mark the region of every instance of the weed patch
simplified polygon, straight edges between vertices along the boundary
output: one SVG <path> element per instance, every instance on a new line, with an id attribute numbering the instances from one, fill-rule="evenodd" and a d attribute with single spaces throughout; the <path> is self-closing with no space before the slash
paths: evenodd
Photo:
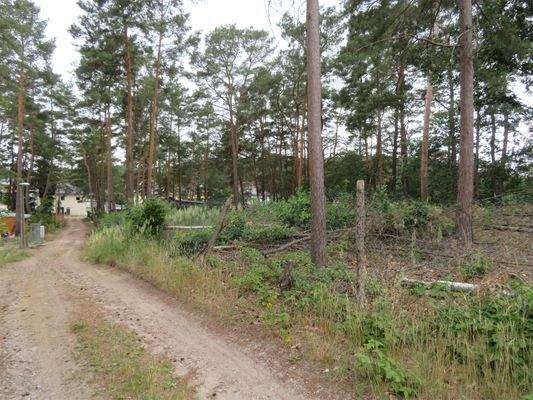
<path id="1" fill-rule="evenodd" d="M 139 339 L 135 334 L 123 327 L 105 322 L 96 318 L 89 320 L 81 320 L 72 325 L 72 329 L 78 340 L 78 350 L 93 371 L 103 383 L 103 389 L 106 395 L 113 399 L 140 399 L 185 400 L 194 398 L 194 393 L 184 380 L 175 378 L 172 373 L 172 366 L 169 360 L 158 358 L 146 353 L 139 343 Z"/>

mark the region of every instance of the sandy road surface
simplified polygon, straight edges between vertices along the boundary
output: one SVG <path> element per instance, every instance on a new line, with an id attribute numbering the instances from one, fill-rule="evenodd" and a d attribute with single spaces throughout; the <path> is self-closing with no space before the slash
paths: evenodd
<path id="1" fill-rule="evenodd" d="M 208 328 L 199 317 L 187 311 L 176 301 L 147 284 L 113 268 L 94 266 L 80 261 L 80 250 L 86 235 L 86 228 L 80 220 L 69 220 L 69 226 L 56 239 L 34 252 L 32 257 L 0 269 L 0 399 L 28 399 L 49 400 L 95 398 L 85 371 L 77 365 L 74 356 L 75 337 L 70 331 L 70 324 L 86 311 L 87 303 L 103 312 L 110 319 L 127 325 L 139 334 L 145 346 L 154 353 L 165 353 L 173 360 L 177 374 L 192 374 L 200 399 L 212 398 L 233 400 L 292 399 L 323 399 L 331 397 L 323 391 L 315 392 L 311 385 L 291 377 L 298 376 L 270 363 L 272 353 L 251 342 L 235 341 Z"/>

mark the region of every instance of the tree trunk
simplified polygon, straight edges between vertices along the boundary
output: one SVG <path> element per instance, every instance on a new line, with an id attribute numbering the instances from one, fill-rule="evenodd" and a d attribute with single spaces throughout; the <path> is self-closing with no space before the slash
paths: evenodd
<path id="1" fill-rule="evenodd" d="M 401 96 L 399 111 L 400 127 L 400 143 L 401 165 L 401 175 L 403 192 L 406 197 L 409 192 L 409 182 L 407 168 L 407 160 L 408 155 L 407 152 L 407 134 L 405 122 L 405 71 L 403 63 L 401 63 L 399 69 L 399 85 Z"/>
<path id="2" fill-rule="evenodd" d="M 26 178 L 26 182 L 31 183 L 35 157 L 34 134 L 35 134 L 34 130 L 34 126 L 30 125 L 30 160 L 29 164 Z M 30 211 L 30 207 L 29 196 L 25 196 L 25 208 L 28 212 Z"/>
<path id="3" fill-rule="evenodd" d="M 383 174 L 383 168 L 382 145 L 382 121 L 381 110 L 377 110 L 377 124 L 376 147 L 376 162 L 377 170 L 375 184 L 377 186 L 381 185 Z"/>
<path id="4" fill-rule="evenodd" d="M 481 111 L 479 109 L 476 114 L 476 118 L 475 129 L 476 129 L 475 136 L 475 150 L 474 171 L 474 194 L 477 198 L 479 195 L 479 161 L 480 139 L 481 117 Z"/>
<path id="5" fill-rule="evenodd" d="M 504 115 L 504 124 L 503 139 L 502 144 L 501 161 L 500 159 L 502 170 L 504 170 L 505 169 L 507 160 L 508 138 L 509 134 L 509 128 L 508 115 L 506 112 Z"/>
<path id="6" fill-rule="evenodd" d="M 433 96 L 433 90 L 431 82 L 431 76 L 428 76 L 425 98 L 425 105 L 423 125 L 423 131 L 421 149 L 420 183 L 420 195 L 422 201 L 428 201 L 428 162 L 429 134 L 431 111 L 431 104 Z"/>
<path id="7" fill-rule="evenodd" d="M 474 75 L 473 66 L 472 32 L 473 28 L 472 23 L 472 5 L 471 0 L 460 0 L 460 7 L 461 32 L 460 41 L 460 81 L 461 85 L 460 108 L 461 123 L 460 134 L 460 155 L 458 177 L 457 220 L 457 229 L 460 239 L 469 247 L 473 240 L 472 211 L 473 189 L 473 84 Z"/>
<path id="8" fill-rule="evenodd" d="M 106 169 L 107 177 L 106 175 L 107 189 L 107 196 L 108 212 L 114 212 L 116 209 L 114 197 L 113 174 L 113 160 L 112 137 L 111 114 L 109 105 L 106 114 L 105 128 L 106 130 L 106 146 L 107 150 L 106 155 Z"/>
<path id="9" fill-rule="evenodd" d="M 152 100 L 149 130 L 149 144 L 147 165 L 146 188 L 146 196 L 150 198 L 153 194 L 153 188 L 154 184 L 153 179 L 153 172 L 156 155 L 156 137 L 158 108 L 159 88 L 160 65 L 161 59 L 161 51 L 163 35 L 161 32 L 159 35 L 157 55 L 155 66 L 155 74 L 154 91 Z"/>
<path id="10" fill-rule="evenodd" d="M 17 136 L 18 134 L 17 149 L 16 178 L 15 186 L 18 193 L 20 183 L 22 179 L 24 148 L 24 132 L 25 110 L 26 80 L 26 75 L 24 71 L 19 71 L 17 102 Z M 20 235 L 22 220 L 21 207 L 20 196 L 16 195 L 16 221 L 15 234 Z"/>
<path id="11" fill-rule="evenodd" d="M 134 145 L 134 130 L 133 107 L 133 70 L 130 43 L 127 26 L 124 30 L 124 48 L 125 46 L 124 56 L 126 75 L 127 87 L 126 91 L 127 101 L 127 118 L 126 141 L 126 158 L 125 191 L 126 199 L 130 202 L 134 200 L 134 157 L 133 153 Z"/>
<path id="12" fill-rule="evenodd" d="M 93 206 L 93 200 L 95 199 L 95 195 L 93 190 L 92 177 L 87 155 L 85 150 L 83 150 L 83 157 L 84 163 L 86 170 L 88 179 L 88 183 L 90 202 L 90 206 L 92 212 Z"/>
<path id="13" fill-rule="evenodd" d="M 302 167 L 301 163 L 302 161 L 300 157 L 300 106 L 297 101 L 295 109 L 295 133 L 293 149 L 294 155 L 294 183 L 295 191 L 300 188 L 301 177 L 302 173 Z"/>
<path id="14" fill-rule="evenodd" d="M 399 124 L 399 112 L 397 108 L 395 108 L 394 117 L 394 133 L 393 138 L 392 161 L 392 175 L 390 183 L 390 191 L 395 193 L 397 184 L 397 164 L 398 146 Z"/>
<path id="15" fill-rule="evenodd" d="M 238 135 L 236 123 L 235 118 L 232 107 L 230 105 L 230 143 L 232 162 L 232 178 L 233 200 L 235 208 L 239 208 L 241 199 L 239 187 L 238 160 Z"/>
<path id="16" fill-rule="evenodd" d="M 307 83 L 309 152 L 309 174 L 311 194 L 311 212 L 312 216 L 311 233 L 311 259 L 315 265 L 321 267 L 326 265 L 325 242 L 325 234 L 326 230 L 325 215 L 324 172 L 324 166 L 321 129 L 321 76 L 319 14 L 318 0 L 307 0 Z"/>
<path id="17" fill-rule="evenodd" d="M 456 153 L 457 151 L 456 145 L 455 120 L 455 99 L 454 95 L 453 68 L 452 64 L 450 63 L 448 68 L 447 75 L 449 94 L 448 122 L 449 148 L 449 158 L 450 167 L 454 172 L 456 167 L 457 157 Z"/>
<path id="18" fill-rule="evenodd" d="M 494 110 L 491 110 L 491 136 L 489 144 L 490 144 L 490 155 L 491 159 L 490 174 L 491 187 L 493 196 L 495 196 L 498 194 L 497 187 L 497 175 L 496 152 L 496 133 L 497 129 L 496 124 L 496 120 Z"/>

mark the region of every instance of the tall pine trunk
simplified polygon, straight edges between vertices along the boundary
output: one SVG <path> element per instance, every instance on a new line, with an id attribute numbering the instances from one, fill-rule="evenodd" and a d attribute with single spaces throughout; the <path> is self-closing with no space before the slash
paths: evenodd
<path id="1" fill-rule="evenodd" d="M 238 129 L 236 119 L 232 105 L 230 105 L 230 144 L 232 164 L 232 180 L 233 200 L 235 208 L 239 207 L 241 202 L 239 185 L 238 160 L 238 155 L 239 151 L 238 146 Z"/>
<path id="2" fill-rule="evenodd" d="M 164 34 L 160 33 L 158 43 L 157 56 L 155 66 L 155 72 L 154 91 L 152 100 L 149 131 L 149 143 L 146 178 L 146 196 L 150 198 L 153 194 L 154 180 L 153 173 L 156 156 L 156 138 L 158 109 L 159 89 L 160 66 L 161 60 L 161 51 L 163 35 Z"/>
<path id="3" fill-rule="evenodd" d="M 116 209 L 114 197 L 113 172 L 113 159 L 112 138 L 111 111 L 109 105 L 106 112 L 105 128 L 106 130 L 106 174 L 107 192 L 107 196 L 108 212 L 114 212 Z"/>
<path id="4" fill-rule="evenodd" d="M 460 9 L 461 32 L 460 41 L 460 112 L 461 121 L 460 134 L 460 155 L 458 177 L 458 188 L 456 221 L 458 234 L 461 240 L 467 245 L 471 245 L 473 238 L 472 213 L 473 189 L 473 114 L 474 107 L 473 96 L 473 81 L 474 80 L 472 34 L 473 29 L 472 22 L 472 5 L 471 0 L 460 0 Z"/>
<path id="5" fill-rule="evenodd" d="M 311 259 L 315 265 L 321 267 L 326 265 L 325 243 L 326 237 L 324 179 L 324 166 L 321 127 L 321 77 L 319 11 L 318 0 L 307 0 L 307 80 L 309 155 L 309 175 L 311 194 L 311 212 L 312 216 L 311 231 Z"/>
<path id="6" fill-rule="evenodd" d="M 400 63 L 398 75 L 399 83 L 398 83 L 401 96 L 399 110 L 400 132 L 400 144 L 401 166 L 401 173 L 402 187 L 404 195 L 407 196 L 409 192 L 409 183 L 407 167 L 408 158 L 407 141 L 407 133 L 405 121 L 405 68 L 403 63 Z"/>
<path id="7" fill-rule="evenodd" d="M 17 150 L 16 173 L 15 189 L 17 194 L 16 199 L 16 223 L 15 232 L 18 236 L 20 234 L 22 219 L 23 218 L 22 211 L 22 204 L 20 201 L 21 198 L 18 194 L 19 184 L 22 180 L 23 161 L 24 153 L 24 135 L 25 109 L 26 83 L 26 76 L 25 72 L 21 70 L 19 73 L 17 101 Z"/>
<path id="8" fill-rule="evenodd" d="M 127 115 L 126 138 L 126 160 L 125 189 L 126 199 L 129 201 L 133 201 L 134 197 L 134 157 L 133 153 L 134 143 L 134 131 L 133 108 L 133 75 L 132 58 L 127 26 L 124 30 L 124 56 L 126 75 L 127 86 L 126 90 L 127 102 Z"/>
<path id="9" fill-rule="evenodd" d="M 428 76 L 425 98 L 425 106 L 423 124 L 423 131 L 421 149 L 420 183 L 420 195 L 422 201 L 428 201 L 428 169 L 429 159 L 428 155 L 429 141 L 429 134 L 431 111 L 431 106 L 433 95 L 433 88 L 431 82 L 431 76 Z"/>

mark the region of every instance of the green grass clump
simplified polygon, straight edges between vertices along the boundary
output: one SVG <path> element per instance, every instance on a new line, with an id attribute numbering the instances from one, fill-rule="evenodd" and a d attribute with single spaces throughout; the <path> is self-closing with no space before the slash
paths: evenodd
<path id="1" fill-rule="evenodd" d="M 481 277 L 487 274 L 492 268 L 492 262 L 481 254 L 477 253 L 472 256 L 470 260 L 461 266 L 460 269 L 462 273 L 465 277 L 470 278 Z"/>
<path id="2" fill-rule="evenodd" d="M 28 256 L 27 252 L 18 248 L 17 245 L 9 243 L 11 244 L 0 244 L 0 267 L 10 263 L 22 260 Z"/>
<path id="3" fill-rule="evenodd" d="M 167 216 L 167 222 L 169 225 L 180 226 L 212 226 L 216 225 L 220 211 L 219 208 L 202 206 L 193 206 L 185 208 L 174 209 L 169 212 Z"/>
<path id="4" fill-rule="evenodd" d="M 97 374 L 106 395 L 113 399 L 138 399 L 185 400 L 194 398 L 193 392 L 186 382 L 175 378 L 172 373 L 172 366 L 170 361 L 162 358 L 158 358 L 146 353 L 139 343 L 139 339 L 135 334 L 123 327 L 105 322 L 99 319 L 85 320 L 75 322 L 72 328 L 77 336 L 79 352 L 87 361 L 92 370 Z"/>

